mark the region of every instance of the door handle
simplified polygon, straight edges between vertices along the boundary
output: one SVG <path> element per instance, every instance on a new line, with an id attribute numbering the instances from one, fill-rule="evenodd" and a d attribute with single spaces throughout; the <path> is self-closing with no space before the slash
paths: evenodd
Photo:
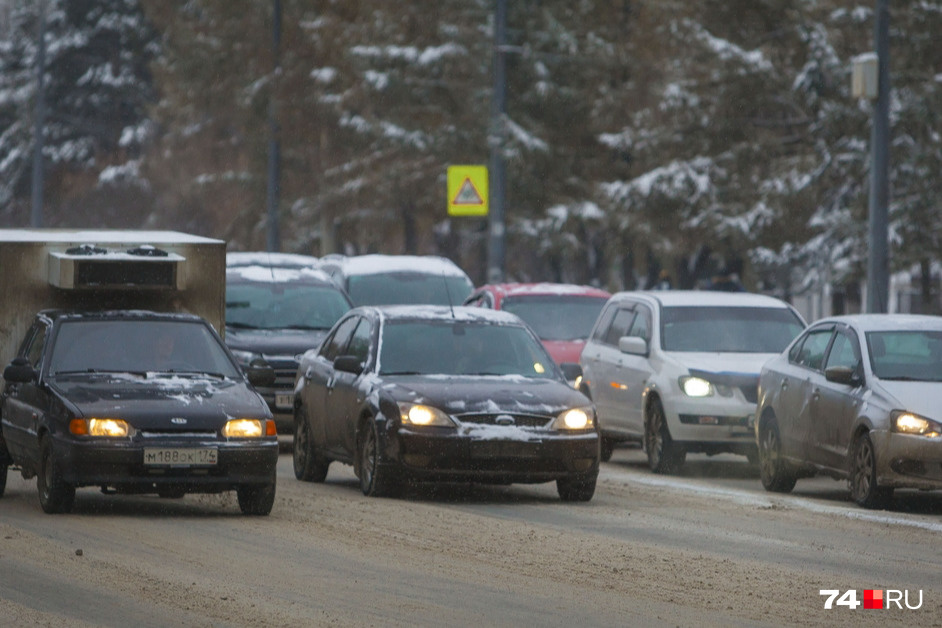
<path id="1" fill-rule="evenodd" d="M 789 385 L 789 383 L 787 379 L 784 379 L 781 385 L 781 389 L 782 391 L 786 391 L 788 389 Z"/>

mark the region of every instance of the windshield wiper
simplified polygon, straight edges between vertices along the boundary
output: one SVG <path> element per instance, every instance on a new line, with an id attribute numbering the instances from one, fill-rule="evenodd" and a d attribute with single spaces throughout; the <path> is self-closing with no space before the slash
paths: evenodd
<path id="1" fill-rule="evenodd" d="M 324 330 L 329 329 L 329 327 L 321 326 L 306 325 L 302 324 L 295 325 L 287 325 L 281 329 L 304 330 Z"/>
<path id="2" fill-rule="evenodd" d="M 57 371 L 51 374 L 54 378 L 61 375 L 95 375 L 118 374 L 129 374 L 144 377 L 148 376 L 146 371 L 132 370 L 121 370 L 103 369 L 87 368 L 89 369 L 73 370 Z"/>
<path id="3" fill-rule="evenodd" d="M 260 328 L 256 325 L 245 323 L 230 321 L 225 322 L 226 327 L 230 327 L 240 329 L 258 329 Z"/>

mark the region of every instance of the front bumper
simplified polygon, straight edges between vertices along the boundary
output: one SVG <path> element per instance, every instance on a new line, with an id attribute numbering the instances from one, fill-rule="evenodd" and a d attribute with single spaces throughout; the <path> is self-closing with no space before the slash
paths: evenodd
<path id="1" fill-rule="evenodd" d="M 927 489 L 929 490 L 942 489 L 942 438 L 930 438 L 881 430 L 875 430 L 868 433 L 875 448 L 877 471 L 877 483 L 881 486 L 901 488 Z"/>
<path id="2" fill-rule="evenodd" d="M 685 396 L 662 400 L 670 433 L 673 440 L 688 445 L 689 451 L 696 451 L 696 443 L 709 444 L 714 447 L 725 448 L 729 451 L 743 451 L 755 448 L 754 422 L 756 405 L 737 396 L 725 397 L 715 395 L 710 397 L 694 398 Z"/>
<path id="3" fill-rule="evenodd" d="M 145 440 L 137 438 L 127 440 L 79 439 L 59 435 L 53 439 L 53 451 L 65 482 L 74 486 L 98 486 L 140 490 L 161 485 L 185 486 L 189 492 L 214 492 L 232 489 L 242 485 L 263 485 L 275 481 L 279 449 L 277 439 L 273 437 L 249 441 L 230 441 L 208 438 L 171 437 Z M 217 449 L 217 462 L 212 465 L 144 465 L 144 448 L 177 449 Z"/>
<path id="4" fill-rule="evenodd" d="M 564 478 L 588 478 L 597 476 L 599 467 L 599 435 L 595 432 L 572 434 L 530 434 L 528 440 L 490 438 L 486 439 L 473 439 L 453 429 L 422 429 L 392 428 L 387 437 L 386 460 L 401 473 L 413 479 L 445 481 L 470 481 L 504 483 L 539 483 Z"/>

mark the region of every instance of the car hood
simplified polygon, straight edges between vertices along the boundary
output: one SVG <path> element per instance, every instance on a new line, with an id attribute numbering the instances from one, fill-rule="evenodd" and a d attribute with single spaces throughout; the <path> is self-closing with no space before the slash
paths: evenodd
<path id="1" fill-rule="evenodd" d="M 673 352 L 668 355 L 680 365 L 688 369 L 692 375 L 702 376 L 711 375 L 718 376 L 705 378 L 718 383 L 723 383 L 723 379 L 738 379 L 743 378 L 757 380 L 763 364 L 780 354 L 754 353 L 710 353 L 688 352 Z M 736 382 L 731 381 L 729 383 L 735 386 Z"/>
<path id="2" fill-rule="evenodd" d="M 557 364 L 568 363 L 578 363 L 583 349 L 585 345 L 585 339 L 563 341 L 559 340 L 543 340 L 542 343 L 550 355 Z"/>
<path id="3" fill-rule="evenodd" d="M 883 389 L 886 400 L 891 409 L 905 410 L 935 420 L 942 420 L 942 413 L 940 413 L 938 400 L 942 397 L 942 382 L 878 380 L 879 386 Z"/>
<path id="4" fill-rule="evenodd" d="M 386 385 L 397 400 L 428 404 L 453 415 L 472 414 L 517 413 L 553 416 L 569 408 L 590 406 L 591 402 L 586 397 L 563 382 L 547 379 L 537 379 L 518 376 L 463 376 L 459 377 L 439 376 L 395 376 L 387 378 Z"/>
<path id="5" fill-rule="evenodd" d="M 148 376 L 118 375 L 92 381 L 86 380 L 60 380 L 51 384 L 51 388 L 61 397 L 73 405 L 82 417 L 113 417 L 125 419 L 137 429 L 164 429 L 171 426 L 171 419 L 186 419 L 186 424 L 176 421 L 172 424 L 175 429 L 219 429 L 228 419 L 237 417 L 267 418 L 271 415 L 264 403 L 243 380 L 223 379 L 200 376 L 169 376 L 148 374 Z"/>
<path id="6" fill-rule="evenodd" d="M 243 329 L 227 328 L 225 342 L 230 349 L 248 351 L 265 355 L 288 355 L 293 356 L 317 347 L 329 330 L 263 329 Z"/>

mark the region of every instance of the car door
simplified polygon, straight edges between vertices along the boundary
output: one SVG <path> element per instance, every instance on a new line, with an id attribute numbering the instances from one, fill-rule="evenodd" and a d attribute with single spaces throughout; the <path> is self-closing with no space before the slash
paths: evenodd
<path id="1" fill-rule="evenodd" d="M 45 418 L 45 413 L 48 407 L 48 397 L 39 381 L 34 380 L 29 382 L 7 384 L 2 412 L 3 432 L 9 451 L 17 461 L 27 461 L 26 464 L 35 468 L 39 460 L 39 444 L 38 431 Z M 46 343 L 49 336 L 49 323 L 44 320 L 37 320 L 27 334 L 18 354 L 18 358 L 25 358 L 37 373 L 41 371 Z"/>
<path id="2" fill-rule="evenodd" d="M 781 401 L 777 415 L 779 423 L 783 448 L 786 454 L 803 460 L 815 462 L 821 457 L 815 443 L 816 436 L 813 423 L 814 407 L 818 402 L 820 397 L 819 391 L 824 379 L 823 368 L 824 358 L 834 333 L 834 325 L 829 325 L 813 329 L 808 332 L 795 357 L 795 371 L 782 379 Z"/>
<path id="3" fill-rule="evenodd" d="M 333 379 L 327 386 L 326 405 L 325 415 L 327 419 L 328 440 L 352 457 L 356 450 L 356 422 L 359 417 L 359 411 L 362 400 L 360 386 L 361 374 L 352 373 L 335 369 Z M 371 321 L 361 317 L 342 355 L 356 357 L 365 369 L 369 365 L 372 331 Z"/>
<path id="4" fill-rule="evenodd" d="M 846 463 L 853 425 L 866 388 L 859 383 L 845 384 L 829 381 L 825 378 L 813 389 L 812 419 L 816 458 L 820 463 L 835 469 L 846 469 Z M 831 367 L 848 367 L 862 379 L 863 372 L 858 340 L 854 331 L 848 328 L 841 328 L 836 331 L 824 363 L 824 371 Z"/>
<path id="5" fill-rule="evenodd" d="M 601 311 L 580 357 L 579 361 L 583 371 L 583 384 L 588 390 L 600 413 L 599 399 L 602 394 L 599 384 L 602 380 L 598 375 L 603 368 L 600 362 L 603 351 L 602 344 L 610 326 L 613 318 L 618 309 L 617 304 L 609 303 Z"/>
<path id="6" fill-rule="evenodd" d="M 622 387 L 620 391 L 626 400 L 620 414 L 624 420 L 622 428 L 637 435 L 642 435 L 644 427 L 643 394 L 653 372 L 650 365 L 649 356 L 622 353 L 619 363 L 619 370 L 616 374 Z M 652 323 L 652 312 L 645 304 L 638 304 L 635 308 L 635 312 L 626 336 L 641 338 L 650 346 Z"/>
<path id="7" fill-rule="evenodd" d="M 328 437 L 327 405 L 328 387 L 334 377 L 333 360 L 344 351 L 359 321 L 359 316 L 351 315 L 338 323 L 333 332 L 323 343 L 316 357 L 307 364 L 302 375 L 304 379 L 301 395 L 303 405 L 309 418 L 313 438 L 318 445 L 328 451 L 337 448 L 337 443 L 331 442 Z"/>
<path id="8" fill-rule="evenodd" d="M 618 306 L 604 335 L 599 342 L 595 373 L 596 386 L 592 393 L 597 395 L 596 403 L 602 429 L 620 432 L 627 430 L 629 423 L 627 414 L 633 402 L 627 384 L 629 371 L 624 367 L 628 356 L 619 349 L 618 344 L 619 339 L 627 334 L 635 315 L 634 304 L 622 304 Z M 640 404 L 640 398 L 636 401 Z"/>

